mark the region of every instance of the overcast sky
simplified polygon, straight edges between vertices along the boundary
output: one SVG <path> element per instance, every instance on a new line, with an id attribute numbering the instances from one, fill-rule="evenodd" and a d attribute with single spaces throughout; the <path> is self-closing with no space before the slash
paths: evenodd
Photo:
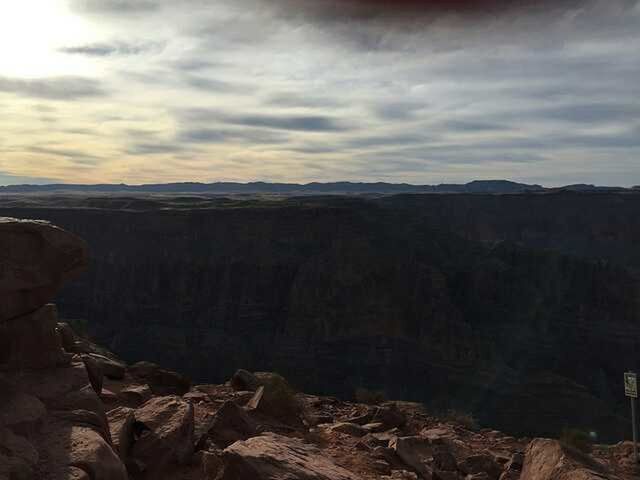
<path id="1" fill-rule="evenodd" d="M 31 182 L 134 183 L 181 181 L 332 181 L 341 180 L 434 183 L 503 178 L 552 186 L 580 182 L 623 185 L 640 184 L 640 2 L 633 0 L 480 1 L 238 0 L 22 0 L 0 3 L 0 184 Z"/>

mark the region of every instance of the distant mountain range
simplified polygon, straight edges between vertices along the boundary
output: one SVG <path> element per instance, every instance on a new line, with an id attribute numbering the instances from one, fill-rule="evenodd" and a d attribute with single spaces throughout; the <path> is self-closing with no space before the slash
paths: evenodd
<path id="1" fill-rule="evenodd" d="M 339 182 L 327 183 L 310 183 L 306 184 L 258 182 L 244 183 L 227 182 L 205 183 L 192 182 L 136 185 L 118 184 L 98 184 L 90 185 L 74 184 L 18 185 L 0 186 L 0 194 L 43 193 L 146 193 L 169 194 L 185 193 L 198 194 L 286 194 L 290 195 L 329 194 L 387 194 L 410 193 L 476 193 L 495 194 L 534 193 L 562 191 L 619 191 L 632 190 L 619 187 L 603 187 L 583 184 L 579 184 L 556 188 L 547 188 L 536 184 L 532 185 L 503 180 L 483 180 L 462 184 L 418 185 L 386 183 L 382 182 L 372 183 Z"/>

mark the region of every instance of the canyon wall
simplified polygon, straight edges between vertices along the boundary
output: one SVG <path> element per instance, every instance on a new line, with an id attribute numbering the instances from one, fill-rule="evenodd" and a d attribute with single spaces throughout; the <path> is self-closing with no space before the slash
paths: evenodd
<path id="1" fill-rule="evenodd" d="M 39 201 L 35 206 L 0 208 L 0 215 L 47 219 L 85 238 L 92 253 L 89 271 L 66 287 L 58 302 L 62 317 L 87 320 L 90 335 L 128 361 L 150 360 L 191 375 L 196 381 L 221 382 L 238 369 L 279 371 L 303 391 L 351 397 L 358 387 L 384 391 L 387 397 L 424 402 L 434 410 L 454 409 L 472 412 L 481 422 L 515 434 L 553 435 L 566 426 L 594 430 L 604 440 L 617 440 L 627 432 L 626 400 L 622 395 L 622 372 L 640 368 L 640 284 L 637 273 L 640 262 L 640 196 L 631 194 L 559 194 L 555 195 L 406 195 L 373 199 L 341 198 L 307 198 L 266 202 L 246 201 L 219 208 L 126 208 L 117 200 L 102 199 L 90 208 Z"/>

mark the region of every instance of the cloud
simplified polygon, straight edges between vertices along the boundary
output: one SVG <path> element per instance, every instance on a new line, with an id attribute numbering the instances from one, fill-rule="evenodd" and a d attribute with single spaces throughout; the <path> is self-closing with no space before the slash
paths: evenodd
<path id="1" fill-rule="evenodd" d="M 179 114 L 183 121 L 192 122 L 219 122 L 223 124 L 281 130 L 308 132 L 341 132 L 352 128 L 338 119 L 329 116 L 317 115 L 262 114 L 237 114 L 208 109 L 195 109 L 182 110 Z"/>
<path id="2" fill-rule="evenodd" d="M 453 119 L 445 122 L 440 126 L 448 132 L 466 132 L 470 133 L 481 132 L 504 131 L 510 129 L 507 125 L 485 121 L 468 120 L 460 119 Z"/>
<path id="3" fill-rule="evenodd" d="M 161 6 L 162 2 L 158 0 L 71 0 L 71 4 L 73 8 L 81 12 L 94 13 L 123 14 L 140 13 L 144 13 L 158 10 Z"/>
<path id="4" fill-rule="evenodd" d="M 132 44 L 121 42 L 113 43 L 96 43 L 59 48 L 59 51 L 66 54 L 81 55 L 97 57 L 119 56 L 128 55 L 138 55 L 160 49 L 161 45 L 157 43 L 150 43 Z"/>
<path id="5" fill-rule="evenodd" d="M 282 144 L 287 142 L 288 136 L 280 132 L 274 132 L 270 130 L 253 129 L 249 128 L 235 129 L 226 129 L 222 128 L 214 129 L 208 129 L 194 129 L 182 131 L 177 140 L 182 142 L 210 144 L 239 143 L 244 143 L 249 145 Z"/>
<path id="6" fill-rule="evenodd" d="M 274 106 L 286 108 L 318 108 L 339 107 L 344 105 L 344 101 L 328 95 L 322 96 L 316 95 L 318 94 L 298 92 L 279 92 L 271 94 L 267 99 L 265 103 L 271 106 Z"/>
<path id="7" fill-rule="evenodd" d="M 213 78 L 201 76 L 187 75 L 183 77 L 186 84 L 193 88 L 201 90 L 225 93 L 230 93 L 247 91 L 248 87 L 246 85 L 239 83 L 233 83 L 220 80 Z"/>
<path id="8" fill-rule="evenodd" d="M 491 21 L 500 16 L 519 14 L 524 15 L 558 15 L 559 12 L 574 11 L 592 7 L 598 0 L 428 0 L 397 0 L 393 1 L 383 0 L 262 0 L 262 3 L 276 9 L 279 14 L 287 18 L 304 18 L 310 21 L 322 23 L 358 22 L 363 23 L 383 23 L 390 27 L 399 26 L 423 26 L 425 21 L 430 22 L 444 16 L 456 16 L 476 21 L 480 19 Z M 636 0 L 607 0 L 608 3 L 630 9 L 634 7 Z"/>
<path id="9" fill-rule="evenodd" d="M 64 157 L 70 159 L 73 163 L 83 165 L 95 165 L 104 160 L 104 158 L 73 148 L 38 146 L 33 146 L 26 149 L 28 152 L 59 157 Z"/>
<path id="10" fill-rule="evenodd" d="M 0 76 L 0 92 L 10 93 L 27 97 L 54 100 L 64 100 L 68 101 L 94 97 L 104 97 L 108 95 L 98 80 L 80 77 L 59 77 L 36 79 L 28 79 L 4 77 Z"/>
<path id="11" fill-rule="evenodd" d="M 156 155 L 180 153 L 184 152 L 185 147 L 179 144 L 163 142 L 142 142 L 140 143 L 136 143 L 126 149 L 126 153 L 132 155 L 144 156 L 149 155 Z"/>
<path id="12" fill-rule="evenodd" d="M 274 115 L 256 114 L 254 115 L 232 115 L 226 116 L 225 120 L 227 123 L 246 126 L 271 128 L 285 130 L 315 132 L 337 132 L 349 129 L 333 117 L 310 115 Z"/>

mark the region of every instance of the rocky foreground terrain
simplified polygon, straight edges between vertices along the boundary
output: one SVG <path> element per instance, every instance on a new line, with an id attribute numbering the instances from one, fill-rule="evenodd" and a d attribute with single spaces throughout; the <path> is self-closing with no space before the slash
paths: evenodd
<path id="1" fill-rule="evenodd" d="M 581 480 L 638 478 L 640 472 L 632 465 L 630 444 L 597 445 L 589 456 L 551 439 L 515 438 L 490 429 L 479 429 L 470 424 L 438 419 L 419 403 L 382 401 L 375 405 L 345 402 L 335 398 L 296 393 L 282 376 L 274 373 L 239 370 L 223 385 L 192 385 L 186 377 L 146 361 L 128 365 L 108 351 L 77 335 L 67 323 L 59 322 L 52 301 L 61 286 L 87 266 L 88 252 L 83 240 L 45 222 L 22 221 L 4 218 L 0 220 L 0 480 L 122 480 L 126 479 L 293 480 L 366 480 L 370 479 L 419 480 Z"/>

